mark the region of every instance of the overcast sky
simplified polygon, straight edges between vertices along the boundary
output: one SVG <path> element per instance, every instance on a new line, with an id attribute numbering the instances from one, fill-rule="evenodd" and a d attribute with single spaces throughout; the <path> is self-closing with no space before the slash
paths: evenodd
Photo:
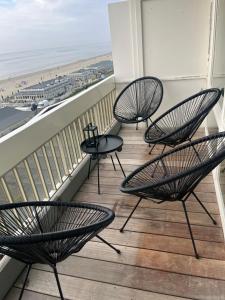
<path id="1" fill-rule="evenodd" d="M 106 43 L 110 43 L 110 38 L 108 18 L 108 3 L 113 2 L 117 2 L 120 0 L 0 0 L 0 52 L 13 52 L 26 50 L 79 45 L 81 43 L 91 42 L 96 43 L 101 42 Z"/>

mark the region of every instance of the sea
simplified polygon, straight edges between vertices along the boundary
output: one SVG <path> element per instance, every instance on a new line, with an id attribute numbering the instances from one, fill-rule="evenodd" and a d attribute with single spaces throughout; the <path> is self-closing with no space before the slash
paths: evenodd
<path id="1" fill-rule="evenodd" d="M 111 52 L 111 47 L 110 42 L 103 42 L 101 43 L 90 43 L 52 48 L 38 49 L 14 52 L 0 52 L 0 80 L 11 78 L 21 75 L 23 75 L 50 68 L 71 63 L 82 59 L 86 59 Z"/>

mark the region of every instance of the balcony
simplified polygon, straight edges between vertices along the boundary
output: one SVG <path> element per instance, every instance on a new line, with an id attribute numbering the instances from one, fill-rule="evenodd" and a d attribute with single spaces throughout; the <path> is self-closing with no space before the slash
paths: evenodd
<path id="1" fill-rule="evenodd" d="M 123 252 L 120 256 L 105 245 L 95 240 L 88 243 L 77 255 L 73 255 L 57 266 L 60 274 L 60 278 L 66 299 L 182 299 L 218 299 L 225 294 L 224 280 L 225 258 L 224 241 L 214 187 L 212 175 L 208 176 L 197 188 L 197 193 L 211 211 L 218 222 L 218 226 L 214 226 L 195 200 L 191 199 L 187 203 L 194 234 L 201 257 L 200 261 L 193 257 L 193 250 L 181 204 L 177 203 L 168 203 L 157 205 L 145 199 L 130 221 L 124 233 L 120 233 L 119 229 L 137 201 L 137 197 L 123 194 L 118 190 L 123 177 L 118 165 L 115 173 L 110 159 L 102 159 L 100 167 L 102 195 L 97 194 L 97 172 L 96 168 L 92 171 L 90 179 L 85 181 L 73 199 L 75 201 L 95 203 L 114 209 L 116 213 L 116 219 L 101 235 L 116 246 Z M 119 134 L 124 140 L 123 150 L 119 155 L 126 173 L 128 173 L 141 164 L 149 160 L 149 147 L 143 141 L 143 128 L 135 132 L 133 127 L 122 127 Z M 24 299 L 54 299 L 59 296 L 53 272 L 44 265 L 35 265 L 31 272 L 29 283 L 26 288 Z M 6 298 L 8 300 L 17 299 L 20 291 L 23 275 L 16 282 Z M 151 158 L 160 153 L 160 146 L 153 151 Z"/>
<path id="2" fill-rule="evenodd" d="M 58 266 L 59 276 L 66 299 L 92 300 L 131 299 L 154 299 L 158 300 L 193 299 L 210 300 L 225 299 L 225 249 L 224 244 L 225 222 L 225 208 L 222 191 L 224 176 L 219 168 L 205 178 L 197 188 L 196 193 L 217 220 L 218 226 L 213 225 L 197 202 L 192 197 L 187 204 L 194 235 L 201 259 L 194 259 L 192 245 L 182 207 L 177 203 L 166 203 L 159 205 L 144 199 L 129 222 L 124 233 L 120 233 L 119 229 L 137 201 L 136 197 L 123 194 L 118 190 L 123 177 L 117 164 L 115 172 L 109 158 L 101 159 L 100 167 L 101 195 L 97 194 L 97 169 L 93 168 L 90 179 L 87 181 L 88 165 L 88 157 L 81 152 L 80 145 L 83 138 L 82 128 L 91 121 L 97 124 L 100 133 L 110 132 L 121 136 L 124 141 L 123 151 L 118 154 L 126 174 L 157 155 L 161 152 L 160 146 L 156 147 L 150 157 L 148 147 L 143 140 L 144 126 L 136 131 L 134 126 L 122 126 L 115 121 L 112 114 L 112 107 L 117 95 L 127 82 L 140 76 L 156 74 L 163 82 L 164 92 L 163 102 L 156 116 L 186 97 L 208 87 L 215 86 L 222 88 L 224 84 L 224 73 L 214 73 L 213 63 L 216 59 L 214 51 L 218 45 L 215 38 L 215 32 L 220 36 L 222 27 L 217 5 L 224 0 L 207 1 L 185 0 L 171 0 L 169 4 L 164 1 L 140 1 L 131 0 L 111 5 L 109 10 L 115 74 L 75 96 L 4 137 L 0 141 L 0 154 L 2 158 L 0 166 L 0 198 L 2 203 L 9 202 L 51 200 L 79 201 L 99 204 L 113 209 L 116 214 L 115 221 L 102 232 L 102 236 L 122 251 L 120 256 L 98 240 L 92 240 L 77 254 L 72 255 Z M 35 265 L 32 269 L 23 299 L 58 299 L 59 295 L 52 271 L 46 265 Z M 24 264 L 4 256 L 0 261 L 0 299 L 12 300 L 18 298 L 24 277 Z M 225 129 L 224 120 L 225 102 L 223 98 L 194 137 L 197 138 L 213 131 L 221 131 Z M 171 18 L 168 24 L 164 12 Z M 189 26 L 190 22 L 196 26 L 195 30 Z M 175 34 L 168 35 L 167 29 Z M 180 54 L 175 56 L 173 50 Z M 123 24 L 121 29 L 117 24 Z"/>
<path id="3" fill-rule="evenodd" d="M 118 190 L 123 177 L 118 165 L 115 173 L 110 158 L 102 159 L 100 164 L 101 196 L 97 192 L 97 169 L 93 169 L 90 179 L 86 180 L 88 159 L 81 152 L 79 146 L 82 139 L 82 129 L 88 121 L 96 121 L 102 133 L 112 130 L 124 139 L 123 151 L 119 155 L 126 174 L 161 152 L 161 146 L 156 147 L 149 157 L 149 147 L 143 141 L 144 126 L 135 131 L 134 126 L 118 126 L 112 115 L 112 107 L 116 94 L 114 75 L 36 119 L 33 123 L 24 126 L 2 139 L 0 150 L 7 151 L 9 159 L 2 162 L 1 169 L 1 188 L 6 202 L 37 200 L 47 200 L 58 199 L 96 203 L 114 209 L 116 216 L 115 221 L 102 233 L 102 237 L 110 241 L 122 251 L 122 255 L 117 255 L 109 248 L 96 240 L 90 241 L 78 255 L 73 255 L 58 266 L 59 274 L 66 299 L 127 299 L 181 299 L 180 297 L 199 299 L 219 299 L 225 292 L 224 284 L 225 252 L 223 235 L 212 175 L 208 176 L 197 188 L 198 196 L 202 199 L 218 222 L 217 226 L 213 226 L 200 206 L 192 198 L 188 204 L 188 208 L 195 238 L 201 257 L 199 261 L 194 258 L 192 246 L 182 208 L 178 203 L 167 203 L 158 205 L 146 200 L 138 208 L 123 234 L 118 231 L 137 200 L 136 197 L 123 194 Z M 23 299 L 54 299 L 58 297 L 57 287 L 51 270 L 44 265 L 35 265 L 31 272 Z M 1 262 L 2 270 L 1 282 L 12 285 L 6 300 L 17 299 L 23 282 L 24 272 L 13 282 L 23 269 L 24 265 L 4 257 Z M 204 129 L 199 129 L 196 137 L 204 135 Z M 20 146 L 15 153 L 14 147 L 18 142 Z"/>

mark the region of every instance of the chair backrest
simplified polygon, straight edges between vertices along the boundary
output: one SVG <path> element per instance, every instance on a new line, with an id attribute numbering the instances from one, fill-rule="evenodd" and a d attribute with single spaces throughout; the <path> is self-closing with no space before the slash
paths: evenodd
<path id="1" fill-rule="evenodd" d="M 166 144 L 171 145 L 176 145 L 181 143 L 192 137 L 210 111 L 220 98 L 221 94 L 220 90 L 216 88 L 204 90 L 190 97 L 176 105 L 166 112 L 152 123 L 146 131 L 145 135 L 145 139 L 147 142 L 152 134 L 152 129 L 161 130 L 161 139 L 165 139 Z"/>
<path id="2" fill-rule="evenodd" d="M 139 78 L 132 82 L 124 88 L 117 98 L 114 105 L 113 110 L 114 117 L 120 122 L 125 123 L 135 123 L 146 120 L 154 114 L 158 108 L 161 103 L 163 95 L 163 87 L 161 82 L 158 78 L 152 77 L 143 77 Z"/>
<path id="3" fill-rule="evenodd" d="M 225 159 L 225 132 L 220 132 L 220 133 L 204 137 L 176 148 L 173 150 L 163 154 L 148 162 L 131 173 L 123 182 L 121 186 L 121 191 L 149 198 L 149 197 L 161 200 L 175 200 L 182 199 L 195 188 L 200 181 L 206 176 L 219 164 Z"/>

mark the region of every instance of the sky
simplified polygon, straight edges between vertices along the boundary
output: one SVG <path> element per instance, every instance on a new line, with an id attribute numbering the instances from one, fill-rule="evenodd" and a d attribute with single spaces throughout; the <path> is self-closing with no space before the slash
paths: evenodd
<path id="1" fill-rule="evenodd" d="M 110 43 L 110 36 L 108 16 L 108 4 L 112 2 L 117 2 L 120 0 L 0 0 L 0 53 L 49 48 L 73 46 L 81 44 L 92 43 Z"/>

